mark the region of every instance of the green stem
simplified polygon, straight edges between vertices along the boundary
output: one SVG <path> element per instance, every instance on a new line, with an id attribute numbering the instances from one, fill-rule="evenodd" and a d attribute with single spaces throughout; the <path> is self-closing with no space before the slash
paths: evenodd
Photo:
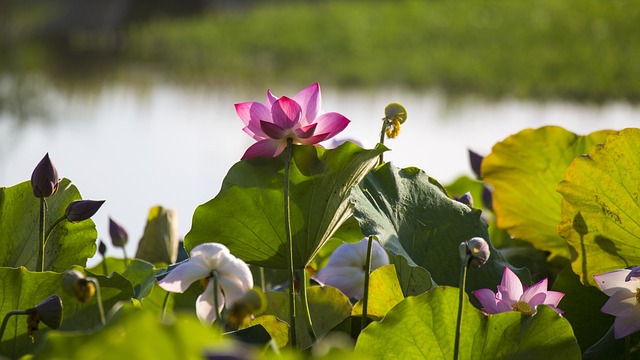
<path id="1" fill-rule="evenodd" d="M 385 118 L 384 117 L 382 128 L 380 134 L 380 138 L 379 142 L 380 144 L 384 144 L 385 136 L 385 132 L 389 124 L 387 119 Z M 379 161 L 378 165 L 380 165 L 383 163 L 384 163 L 383 157 L 383 153 L 382 152 L 379 156 Z"/>
<path id="2" fill-rule="evenodd" d="M 122 248 L 124 256 L 124 260 L 125 268 L 128 264 L 128 258 L 126 250 L 126 247 L 124 246 L 122 246 Z"/>
<path id="3" fill-rule="evenodd" d="M 168 306 L 168 301 L 172 293 L 168 291 L 167 291 L 163 301 L 161 312 L 161 320 L 165 320 L 167 308 Z"/>
<path id="4" fill-rule="evenodd" d="M 214 305 L 214 309 L 216 317 L 216 321 L 217 321 L 222 324 L 221 313 L 220 315 L 218 296 L 219 289 L 218 280 L 218 275 L 216 271 L 213 271 L 212 274 L 213 287 Z"/>
<path id="5" fill-rule="evenodd" d="M 9 319 L 12 315 L 27 315 L 29 311 L 21 310 L 14 310 L 7 313 L 4 318 L 2 324 L 0 328 L 0 344 Z"/>
<path id="6" fill-rule="evenodd" d="M 91 283 L 94 284 L 95 288 L 96 296 L 96 300 L 98 307 L 99 312 L 102 325 L 104 326 L 106 323 L 105 313 L 101 296 L 101 291 L 99 283 L 97 279 L 92 277 L 87 277 L 86 280 Z"/>
<path id="7" fill-rule="evenodd" d="M 367 314 L 369 291 L 369 283 L 371 267 L 372 250 L 373 236 L 369 236 L 366 257 L 365 271 L 364 288 L 364 292 L 362 302 L 363 309 L 362 310 L 361 327 L 360 331 L 364 330 L 367 324 Z"/>
<path id="8" fill-rule="evenodd" d="M 470 255 L 466 255 L 462 264 L 459 285 L 460 283 L 458 310 L 456 329 L 455 335 L 454 348 L 454 352 L 453 359 L 456 360 L 458 359 L 459 351 L 459 345 L 460 339 L 461 327 L 463 308 L 463 303 L 466 284 L 466 277 L 468 268 L 472 258 Z"/>
<path id="9" fill-rule="evenodd" d="M 102 265 L 103 271 L 105 276 L 106 276 L 110 275 L 108 274 L 108 270 L 106 262 L 106 258 L 104 256 L 103 258 Z"/>
<path id="10" fill-rule="evenodd" d="M 46 246 L 46 244 L 51 234 L 59 224 L 63 221 L 67 219 L 66 216 L 63 216 L 55 221 L 47 232 L 45 238 L 44 242 Z"/>
<path id="11" fill-rule="evenodd" d="M 627 335 L 625 338 L 625 343 L 626 359 L 629 360 L 631 359 L 631 348 L 630 339 L 630 335 Z"/>
<path id="12" fill-rule="evenodd" d="M 264 295 L 265 292 L 266 294 L 266 288 L 265 271 L 264 267 L 259 267 L 260 276 L 261 284 L 261 289 Z"/>
<path id="13" fill-rule="evenodd" d="M 45 257 L 44 253 L 45 241 L 45 228 L 46 206 L 45 199 L 40 197 L 40 206 L 39 229 L 39 240 L 38 255 L 36 267 L 36 271 L 43 272 L 44 270 Z"/>
<path id="14" fill-rule="evenodd" d="M 300 290 L 303 311 L 305 311 L 305 318 L 307 322 L 307 331 L 313 343 L 316 341 L 316 336 L 313 327 L 313 325 L 309 309 L 308 299 L 306 294 L 308 282 L 308 274 L 306 269 L 302 269 L 302 276 L 300 276 L 301 285 Z"/>
<path id="15" fill-rule="evenodd" d="M 289 180 L 290 166 L 293 147 L 292 143 L 293 141 L 290 137 L 287 141 L 284 175 L 284 207 L 285 229 L 285 234 L 287 243 L 288 255 L 287 259 L 289 283 L 289 307 L 290 315 L 289 342 L 293 348 L 297 348 L 296 319 L 295 290 L 295 275 L 293 255 L 293 245 L 291 229 L 290 208 Z"/>

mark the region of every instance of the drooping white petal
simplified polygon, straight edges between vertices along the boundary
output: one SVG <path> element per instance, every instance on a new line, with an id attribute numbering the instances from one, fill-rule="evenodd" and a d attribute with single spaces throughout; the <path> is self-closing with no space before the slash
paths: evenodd
<path id="1" fill-rule="evenodd" d="M 362 268 L 345 266 L 337 267 L 331 267 L 327 266 L 319 271 L 316 277 L 322 284 L 331 286 L 338 289 L 349 298 L 361 299 L 364 293 L 364 272 Z"/>
<path id="2" fill-rule="evenodd" d="M 179 265 L 175 268 L 164 278 L 158 281 L 158 285 L 166 291 L 182 293 L 194 282 L 209 276 L 211 271 L 206 261 L 203 257 L 191 257 L 188 261 Z"/>
<path id="3" fill-rule="evenodd" d="M 635 292 L 633 292 L 623 289 L 613 294 L 607 301 L 601 309 L 602 312 L 612 315 L 617 316 L 621 316 L 625 317 L 634 312 L 636 308 L 640 308 L 640 306 L 637 301 Z"/>

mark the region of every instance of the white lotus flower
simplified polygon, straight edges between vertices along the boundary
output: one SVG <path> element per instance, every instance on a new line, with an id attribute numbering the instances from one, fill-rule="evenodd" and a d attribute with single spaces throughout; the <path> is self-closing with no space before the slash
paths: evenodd
<path id="1" fill-rule="evenodd" d="M 214 287 L 213 274 L 217 273 L 218 283 L 218 313 L 226 306 L 230 306 L 238 300 L 249 290 L 253 287 L 253 277 L 246 263 L 232 255 L 226 246 L 216 243 L 204 243 L 193 248 L 190 253 L 190 259 L 174 268 L 167 276 L 158 281 L 158 285 L 167 291 L 182 293 L 193 283 L 200 280 L 206 281 L 206 287 L 203 293 L 196 300 L 196 312 L 199 319 L 204 323 L 211 324 L 216 320 L 216 314 L 214 302 Z"/>
<path id="2" fill-rule="evenodd" d="M 323 284 L 337 288 L 350 298 L 361 299 L 364 294 L 364 284 L 366 260 L 366 255 L 368 243 L 368 239 L 366 238 L 357 243 L 345 243 L 336 248 L 330 257 L 326 266 L 319 271 L 315 278 Z M 373 241 L 372 250 L 371 271 L 390 263 L 386 252 L 383 248 L 377 241 Z"/>
<path id="3" fill-rule="evenodd" d="M 632 269 L 616 270 L 593 276 L 597 284 L 604 293 L 610 297 L 601 309 L 602 312 L 615 316 L 614 325 L 614 336 L 617 340 L 640 330 L 640 291 L 639 266 Z"/>

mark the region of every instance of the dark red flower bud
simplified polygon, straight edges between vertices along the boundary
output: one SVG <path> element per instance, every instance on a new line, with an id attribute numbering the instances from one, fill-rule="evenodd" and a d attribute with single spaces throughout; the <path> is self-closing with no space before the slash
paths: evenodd
<path id="1" fill-rule="evenodd" d="M 73 222 L 78 222 L 86 220 L 92 217 L 99 209 L 105 201 L 103 200 L 99 201 L 89 200 L 78 200 L 70 203 L 66 208 L 65 215 L 68 221 Z"/>
<path id="2" fill-rule="evenodd" d="M 128 240 L 128 234 L 124 228 L 109 217 L 109 230 L 112 242 L 113 245 L 117 247 L 123 247 L 127 244 Z"/>
<path id="3" fill-rule="evenodd" d="M 106 244 L 101 240 L 99 241 L 98 250 L 102 257 L 104 257 L 106 253 L 107 247 L 106 249 Z"/>
<path id="4" fill-rule="evenodd" d="M 469 149 L 468 148 L 468 152 L 470 163 L 472 170 L 478 179 L 481 179 L 481 165 L 484 158 L 483 156 Z"/>
<path id="5" fill-rule="evenodd" d="M 471 260 L 470 264 L 475 267 L 479 267 L 486 263 L 490 256 L 490 251 L 488 243 L 482 238 L 478 237 L 474 237 L 461 243 L 459 249 L 460 255 L 463 260 L 470 256 Z"/>
<path id="6" fill-rule="evenodd" d="M 58 174 L 56 168 L 52 163 L 47 152 L 44 157 L 38 164 L 34 170 L 31 177 L 31 183 L 34 195 L 39 198 L 51 197 L 58 190 Z"/>

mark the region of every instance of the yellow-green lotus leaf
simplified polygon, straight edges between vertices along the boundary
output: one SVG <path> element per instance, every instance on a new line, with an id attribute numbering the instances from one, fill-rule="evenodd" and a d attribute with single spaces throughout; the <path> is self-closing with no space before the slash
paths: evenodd
<path id="1" fill-rule="evenodd" d="M 559 226 L 559 232 L 567 241 L 571 248 L 573 257 L 572 267 L 584 283 L 595 283 L 591 275 L 640 264 L 640 129 L 624 129 L 617 134 L 608 138 L 604 144 L 596 146 L 587 155 L 575 159 L 567 170 L 563 180 L 556 188 L 563 198 L 563 207 L 562 222 Z"/>
<path id="2" fill-rule="evenodd" d="M 482 161 L 482 178 L 493 187 L 493 206 L 496 216 L 497 227 L 508 231 L 513 237 L 527 241 L 537 248 L 551 253 L 550 257 L 560 256 L 570 258 L 569 250 L 566 242 L 558 233 L 557 227 L 561 220 L 561 208 L 562 196 L 556 192 L 556 187 L 563 179 L 566 169 L 574 158 L 589 151 L 596 144 L 601 143 L 615 131 L 606 130 L 595 132 L 586 136 L 580 136 L 557 126 L 548 126 L 537 129 L 526 129 L 496 144 L 489 155 Z"/>

